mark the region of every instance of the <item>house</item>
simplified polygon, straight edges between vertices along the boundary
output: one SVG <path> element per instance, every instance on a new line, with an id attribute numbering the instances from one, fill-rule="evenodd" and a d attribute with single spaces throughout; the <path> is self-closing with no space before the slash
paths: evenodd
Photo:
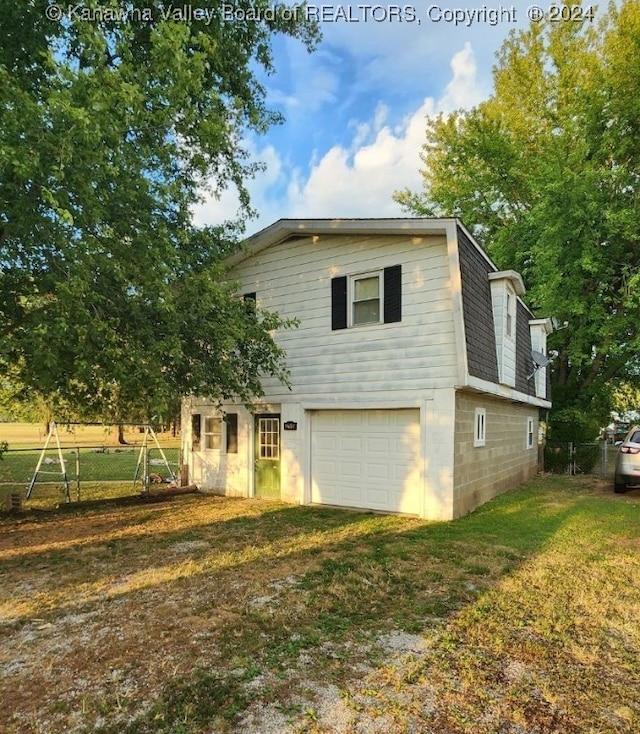
<path id="1" fill-rule="evenodd" d="M 221 410 L 204 398 L 185 399 L 183 406 L 183 462 L 188 468 L 189 481 L 205 490 L 243 497 L 271 497 L 294 503 L 312 503 L 406 513 L 437 521 L 455 518 L 537 473 L 539 412 L 549 409 L 546 368 L 534 365 L 531 351 L 545 353 L 552 320 L 535 318 L 521 299 L 526 290 L 519 273 L 499 270 L 457 219 L 402 219 L 286 220 L 282 219 L 250 238 L 245 249 L 229 258 L 233 277 L 242 284 L 241 294 L 256 299 L 258 306 L 299 320 L 299 328 L 278 333 L 276 339 L 286 352 L 291 375 L 291 390 L 270 378 L 264 381 L 265 396 L 251 413 L 239 404 L 224 405 Z"/>

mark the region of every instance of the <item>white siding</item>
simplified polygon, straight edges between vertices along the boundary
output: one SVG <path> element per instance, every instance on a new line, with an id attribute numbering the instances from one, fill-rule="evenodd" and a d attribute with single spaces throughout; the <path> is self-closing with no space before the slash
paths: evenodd
<path id="1" fill-rule="evenodd" d="M 532 347 L 532 350 L 539 352 L 546 355 L 547 353 L 547 334 L 551 331 L 551 327 L 547 319 L 538 319 L 529 321 Z M 535 389 L 537 397 L 546 398 L 547 366 L 537 368 L 535 372 Z"/>
<path id="2" fill-rule="evenodd" d="M 364 400 L 386 394 L 399 396 L 407 392 L 451 385 L 457 374 L 456 346 L 452 310 L 451 283 L 446 241 L 442 236 L 336 235 L 310 237 L 274 245 L 236 266 L 232 275 L 241 282 L 244 292 L 256 291 L 259 306 L 300 320 L 299 328 L 277 334 L 278 343 L 286 350 L 294 394 L 299 401 L 321 397 L 338 401 L 346 395 L 357 395 Z M 402 323 L 366 325 L 335 331 L 331 330 L 331 278 L 339 276 L 356 274 L 402 264 Z M 281 399 L 289 395 L 288 390 L 272 379 L 265 379 L 264 386 L 268 399 Z"/>
<path id="3" fill-rule="evenodd" d="M 192 450 L 191 421 L 193 414 L 201 414 L 203 428 L 205 417 L 222 415 L 217 407 L 205 399 L 183 400 L 182 427 L 183 463 L 189 467 L 189 482 L 203 489 L 232 496 L 247 496 L 252 485 L 251 474 L 253 463 L 251 455 L 252 445 L 253 417 L 245 410 L 237 406 L 223 406 L 223 410 L 236 412 L 238 416 L 238 453 L 226 453 L 226 434 L 223 429 L 222 444 L 221 449 L 204 449 L 204 439 L 199 450 Z"/>
<path id="4" fill-rule="evenodd" d="M 491 287 L 493 314 L 494 319 L 499 377 L 501 383 L 511 386 L 515 386 L 516 342 L 516 297 L 514 292 L 507 284 L 506 279 L 492 280 Z M 507 334 L 507 310 L 508 296 L 509 294 L 512 311 L 511 334 Z"/>

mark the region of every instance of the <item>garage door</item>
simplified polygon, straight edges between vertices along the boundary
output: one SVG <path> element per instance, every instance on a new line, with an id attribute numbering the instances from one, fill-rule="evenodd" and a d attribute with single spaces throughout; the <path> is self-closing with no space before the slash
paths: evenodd
<path id="1" fill-rule="evenodd" d="M 337 410 L 315 411 L 311 419 L 312 444 L 311 463 L 312 487 L 312 502 L 351 507 L 418 514 L 422 512 L 422 456 L 420 446 L 419 410 Z"/>

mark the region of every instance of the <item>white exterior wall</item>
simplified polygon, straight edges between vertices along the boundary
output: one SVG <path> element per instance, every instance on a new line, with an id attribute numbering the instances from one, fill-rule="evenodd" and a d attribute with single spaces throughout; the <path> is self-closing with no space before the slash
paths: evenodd
<path id="1" fill-rule="evenodd" d="M 306 437 L 305 415 L 300 402 L 283 402 L 281 409 L 281 496 L 282 500 L 293 503 L 305 503 L 305 478 L 308 462 L 306 458 L 305 435 Z M 297 430 L 284 430 L 284 423 L 291 421 L 297 424 Z"/>
<path id="2" fill-rule="evenodd" d="M 455 389 L 442 389 L 434 391 L 430 399 L 425 402 L 423 413 L 423 431 L 424 441 L 423 446 L 425 465 L 425 506 L 422 516 L 431 520 L 449 520 L 454 518 L 454 471 L 454 450 L 455 412 Z"/>
<path id="3" fill-rule="evenodd" d="M 537 351 L 543 354 L 547 355 L 547 334 L 550 333 L 552 328 L 549 319 L 536 319 L 529 322 L 532 346 L 532 350 Z M 545 366 L 537 369 L 535 373 L 535 391 L 537 397 L 546 398 L 547 382 L 547 367 Z"/>
<path id="4" fill-rule="evenodd" d="M 491 281 L 492 306 L 495 329 L 496 348 L 499 377 L 501 383 L 511 386 L 515 386 L 516 338 L 516 295 L 509 287 L 504 279 Z M 507 294 L 511 296 L 513 307 L 513 318 L 511 335 L 507 335 Z"/>
<path id="5" fill-rule="evenodd" d="M 393 405 L 394 408 L 406 407 L 420 408 L 420 431 L 417 440 L 414 470 L 423 477 L 423 504 L 418 514 L 430 520 L 448 520 L 454 518 L 453 487 L 455 408 L 455 390 L 445 388 L 427 392 L 427 398 L 411 405 Z M 191 415 L 199 412 L 204 423 L 205 416 L 218 414 L 218 409 L 203 399 L 184 400 L 183 409 L 183 462 L 189 466 L 189 481 L 203 490 L 233 496 L 250 497 L 254 495 L 254 416 L 243 407 L 232 404 L 221 406 L 225 412 L 238 412 L 238 454 L 228 454 L 223 450 L 209 450 L 191 451 Z M 281 500 L 297 504 L 305 504 L 311 502 L 311 423 L 312 409 L 305 409 L 300 402 L 284 402 L 280 404 L 258 405 L 255 412 L 281 413 Z M 375 402 L 366 407 L 381 409 L 391 409 L 390 402 Z M 362 403 L 348 401 L 341 406 L 347 409 L 363 408 Z M 284 430 L 284 423 L 291 421 L 297 424 L 297 430 Z"/>
<path id="6" fill-rule="evenodd" d="M 222 450 L 204 448 L 204 439 L 199 451 L 192 451 L 192 426 L 191 415 L 199 413 L 202 417 L 202 427 L 204 431 L 204 417 L 221 415 L 220 410 L 209 401 L 203 398 L 185 399 L 182 406 L 182 439 L 183 463 L 189 467 L 189 482 L 213 492 L 234 496 L 250 496 L 252 492 L 252 472 L 253 464 L 251 452 L 253 445 L 253 418 L 244 408 L 234 405 L 223 406 L 223 410 L 238 413 L 238 453 L 227 453 L 225 449 L 225 433 L 223 428 L 223 446 Z"/>
<path id="7" fill-rule="evenodd" d="M 457 375 L 457 360 L 452 305 L 449 263 L 445 237 L 339 235 L 306 238 L 295 243 L 276 244 L 236 266 L 231 276 L 241 281 L 243 292 L 256 292 L 258 306 L 300 320 L 298 329 L 278 332 L 276 342 L 286 350 L 293 392 L 297 401 L 319 400 L 338 407 L 345 398 L 365 402 L 382 397 L 388 400 L 451 384 L 453 375 Z M 366 325 L 335 331 L 331 330 L 331 279 L 337 276 L 358 274 L 398 264 L 402 264 L 402 321 L 398 323 Z M 263 383 L 267 400 L 286 401 L 292 394 L 275 380 L 268 378 Z"/>

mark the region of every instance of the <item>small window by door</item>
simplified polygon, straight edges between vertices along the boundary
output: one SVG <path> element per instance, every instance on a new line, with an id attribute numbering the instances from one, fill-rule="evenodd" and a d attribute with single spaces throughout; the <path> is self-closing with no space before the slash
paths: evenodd
<path id="1" fill-rule="evenodd" d="M 204 450 L 220 450 L 222 443 L 222 418 L 218 417 L 206 417 L 204 427 Z"/>

